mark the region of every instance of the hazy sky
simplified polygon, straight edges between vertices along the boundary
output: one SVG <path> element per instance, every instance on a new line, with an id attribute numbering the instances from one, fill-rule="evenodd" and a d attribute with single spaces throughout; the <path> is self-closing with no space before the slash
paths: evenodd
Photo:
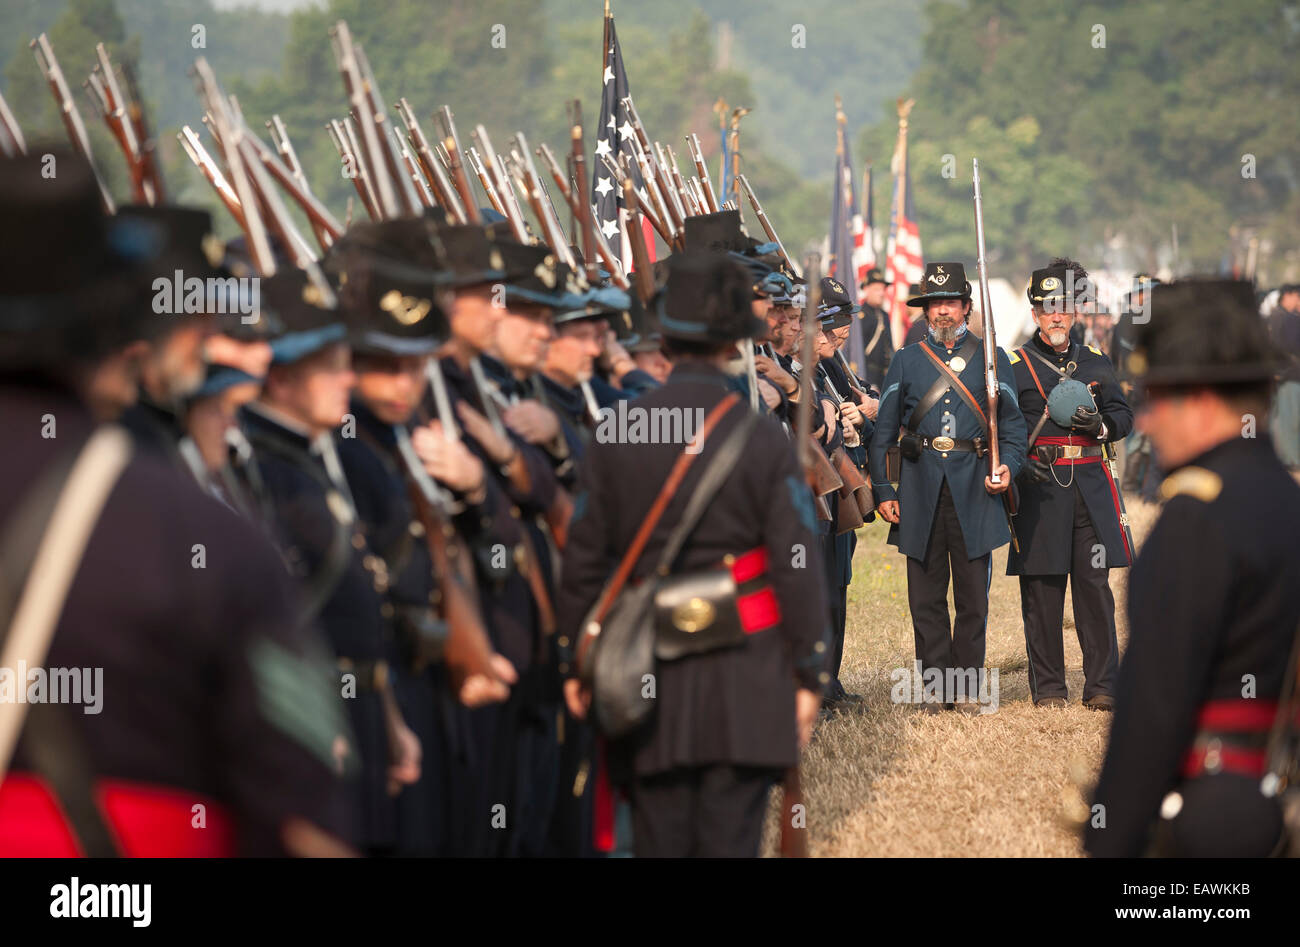
<path id="1" fill-rule="evenodd" d="M 213 0 L 213 5 L 219 9 L 226 9 L 251 6 L 266 11 L 284 12 L 323 2 L 323 0 Z"/>

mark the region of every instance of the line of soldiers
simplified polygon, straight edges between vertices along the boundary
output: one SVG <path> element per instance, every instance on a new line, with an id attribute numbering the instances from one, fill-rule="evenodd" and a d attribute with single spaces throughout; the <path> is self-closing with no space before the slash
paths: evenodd
<path id="1" fill-rule="evenodd" d="M 1224 740 L 1255 746 L 1271 717 L 1228 706 L 1233 675 L 1252 674 L 1263 701 L 1281 695 L 1296 609 L 1282 592 L 1298 577 L 1295 549 L 1247 542 L 1260 516 L 1299 526 L 1300 496 L 1263 437 L 1229 446 L 1227 416 L 1244 405 L 1258 412 L 1267 349 L 1241 321 L 1233 288 L 1169 287 L 1129 361 L 1152 406 L 1151 432 L 1180 522 L 1156 527 L 1130 601 L 1134 649 L 1120 670 L 1108 573 L 1136 558 L 1108 446 L 1129 434 L 1134 418 L 1105 355 L 1073 340 L 1070 288 L 1085 285 L 1084 268 L 1062 258 L 1033 273 L 1027 293 L 1040 332 L 1012 354 L 998 350 L 1000 477 L 990 478 L 983 362 L 969 322 L 971 290 L 961 263 L 930 263 L 910 305 L 923 309 L 924 338 L 895 352 L 843 354 L 853 317 L 888 335 L 832 276 L 807 286 L 772 245 L 747 237 L 734 210 L 687 219 L 685 249 L 658 263 L 651 299 L 583 281 L 546 246 L 520 244 L 499 225 L 449 225 L 439 213 L 352 225 L 321 261 L 338 303 L 282 258 L 277 275 L 254 282 L 246 246 L 214 244 L 205 212 L 130 206 L 106 218 L 89 167 L 63 152 L 51 179 L 35 157 L 5 161 L 0 209 L 29 239 L 0 264 L 0 412 L 19 440 L 0 498 L 6 629 L 17 627 L 30 596 L 54 596 L 51 636 L 10 635 L 3 651 L 36 666 L 105 668 L 104 714 L 0 704 L 0 726 L 17 721 L 12 769 L 0 785 L 0 850 L 6 853 L 584 855 L 612 850 L 616 787 L 630 805 L 634 852 L 646 855 L 757 855 L 769 789 L 792 779 L 819 712 L 861 702 L 838 682 L 856 528 L 880 513 L 905 556 L 919 669 L 943 680 L 926 710 L 980 713 L 992 550 L 1018 536 L 1007 570 L 1020 577 L 1032 697 L 1039 706 L 1064 704 L 1063 599 L 1072 585 L 1090 708 L 1116 711 L 1116 734 L 1098 792 L 1113 819 L 1089 849 L 1119 854 L 1141 846 L 1161 790 L 1221 773 Z M 119 459 L 64 587 L 33 566 L 87 453 L 107 442 Z M 702 426 L 660 441 L 607 430 L 626 411 L 705 418 Z M 1200 556 L 1177 625 L 1163 623 L 1157 588 Z M 181 274 L 202 286 L 185 313 L 159 312 Z M 1189 341 L 1183 311 L 1227 326 L 1222 350 L 1204 324 Z M 1184 790 L 1187 819 L 1228 797 Z M 1218 459 L 1248 468 L 1243 486 L 1225 489 Z M 1265 836 L 1237 786 L 1228 802 Z M 1197 648 L 1179 635 L 1184 623 L 1200 627 Z"/>

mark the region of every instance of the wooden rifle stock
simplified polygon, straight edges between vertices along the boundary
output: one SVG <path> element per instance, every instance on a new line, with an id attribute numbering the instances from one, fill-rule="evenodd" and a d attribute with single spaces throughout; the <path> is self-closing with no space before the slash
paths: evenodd
<path id="1" fill-rule="evenodd" d="M 482 217 L 461 159 L 462 152 L 452 113 L 449 106 L 444 105 L 438 115 L 443 126 L 444 136 L 443 144 L 449 173 L 461 200 L 468 223 L 482 224 Z"/>
<path id="2" fill-rule="evenodd" d="M 404 96 L 398 102 L 398 112 L 407 130 L 408 141 L 413 149 L 436 201 L 446 211 L 449 222 L 463 224 L 467 222 L 467 218 L 445 169 L 441 161 L 434 153 L 407 100 Z"/>
<path id="3" fill-rule="evenodd" d="M 640 223 L 640 204 L 631 177 L 625 176 L 622 183 L 624 196 L 624 203 L 627 210 L 629 226 L 628 235 L 635 269 L 636 289 L 642 303 L 647 305 L 654 293 L 654 280 L 643 230 Z"/>
<path id="4" fill-rule="evenodd" d="M 15 157 L 21 154 L 26 154 L 26 144 L 20 127 L 2 94 L 0 94 L 0 153 L 7 157 Z"/>
<path id="5" fill-rule="evenodd" d="M 129 62 L 123 62 L 120 67 L 126 88 L 128 114 L 139 148 L 139 160 L 143 177 L 151 194 L 151 201 L 155 206 L 166 204 L 166 192 L 157 156 L 156 143 L 149 125 L 134 71 Z"/>
<path id="6" fill-rule="evenodd" d="M 797 276 L 799 272 L 786 250 L 744 174 L 738 174 L 737 179 L 739 186 L 743 188 L 765 234 L 770 242 L 775 242 L 778 248 L 778 252 L 792 273 Z"/>
<path id="7" fill-rule="evenodd" d="M 50 87 L 72 145 L 89 164 L 100 194 L 101 202 L 107 214 L 116 213 L 116 206 L 95 162 L 84 123 L 73 99 L 69 87 L 46 34 L 42 32 L 30 45 L 38 64 Z"/>
<path id="8" fill-rule="evenodd" d="M 803 807 L 800 769 L 797 765 L 785 771 L 782 787 L 782 797 L 780 839 L 780 851 L 783 858 L 808 858 L 806 828 L 795 828 L 793 814 L 796 807 Z"/>
<path id="9" fill-rule="evenodd" d="M 596 264 L 593 235 L 593 216 L 589 199 L 589 192 L 584 150 L 584 133 L 582 124 L 580 100 L 573 100 L 573 123 L 571 129 L 571 150 L 576 183 L 575 196 L 581 231 L 581 244 L 588 282 L 594 285 L 599 281 L 598 268 Z"/>
<path id="10" fill-rule="evenodd" d="M 707 213 L 717 213 L 720 209 L 703 155 L 701 143 L 697 134 L 692 133 L 687 140 L 690 145 L 693 160 L 704 198 L 704 204 L 707 208 Z"/>
<path id="11" fill-rule="evenodd" d="M 189 125 L 183 125 L 177 137 L 184 150 L 212 187 L 223 204 L 242 230 L 246 227 L 241 205 L 233 188 L 202 144 L 197 135 Z"/>

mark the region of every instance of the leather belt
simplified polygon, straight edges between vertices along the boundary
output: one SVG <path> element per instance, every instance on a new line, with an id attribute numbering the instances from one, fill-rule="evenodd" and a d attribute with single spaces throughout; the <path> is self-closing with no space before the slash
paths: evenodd
<path id="1" fill-rule="evenodd" d="M 1226 772 L 1258 778 L 1266 772 L 1268 765 L 1268 740 L 1278 709 L 1277 701 L 1264 699 L 1224 699 L 1207 702 L 1198 712 L 1198 731 L 1182 762 L 1182 774 L 1186 779 Z"/>
<path id="2" fill-rule="evenodd" d="M 389 670 L 388 663 L 382 659 L 373 659 L 358 661 L 349 658 L 341 657 L 336 660 L 340 672 L 354 674 L 358 691 L 377 691 L 386 687 L 389 679 Z"/>
<path id="3" fill-rule="evenodd" d="M 1104 455 L 1104 447 L 1094 442 L 1088 443 L 1074 436 L 1054 437 L 1039 437 L 1034 443 L 1033 449 L 1037 457 L 1045 463 L 1056 465 L 1061 464 L 1070 465 L 1076 462 L 1088 463 L 1095 462 Z"/>
<path id="4" fill-rule="evenodd" d="M 942 435 L 933 437 L 921 435 L 913 435 L 919 438 L 922 448 L 930 448 L 940 453 L 957 452 L 972 452 L 982 456 L 988 451 L 983 438 L 966 439 L 954 438 Z"/>

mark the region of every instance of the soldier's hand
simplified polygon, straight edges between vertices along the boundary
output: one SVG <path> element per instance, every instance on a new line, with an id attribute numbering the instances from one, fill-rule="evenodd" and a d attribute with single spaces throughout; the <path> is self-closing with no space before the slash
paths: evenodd
<path id="1" fill-rule="evenodd" d="M 824 399 L 821 403 L 823 411 L 823 417 L 826 428 L 824 438 L 825 444 L 830 444 L 833 439 L 833 433 L 838 424 L 837 412 L 832 402 Z"/>
<path id="2" fill-rule="evenodd" d="M 876 510 L 886 521 L 896 525 L 900 522 L 900 514 L 899 505 L 897 500 L 886 500 L 877 505 Z"/>
<path id="3" fill-rule="evenodd" d="M 461 704 L 470 709 L 490 704 L 503 702 L 509 697 L 510 686 L 517 682 L 518 674 L 510 661 L 500 654 L 494 654 L 488 659 L 495 676 L 473 674 L 466 678 L 459 691 L 458 698 Z"/>
<path id="4" fill-rule="evenodd" d="M 755 367 L 757 372 L 771 380 L 783 390 L 788 396 L 796 392 L 798 385 L 797 381 L 774 360 L 761 354 L 755 354 Z"/>
<path id="5" fill-rule="evenodd" d="M 397 796 L 404 786 L 413 784 L 418 781 L 420 774 L 422 752 L 418 736 L 398 717 L 389 721 L 389 760 L 387 790 L 390 796 Z"/>
<path id="6" fill-rule="evenodd" d="M 414 428 L 411 435 L 412 446 L 430 477 L 458 492 L 472 496 L 482 493 L 485 483 L 485 473 L 482 461 L 459 440 L 449 440 L 443 436 L 441 423 L 436 420 L 426 426 Z"/>
<path id="7" fill-rule="evenodd" d="M 1102 423 L 1100 412 L 1096 411 L 1091 411 L 1080 405 L 1071 416 L 1071 429 L 1096 437 L 1100 434 Z"/>
<path id="8" fill-rule="evenodd" d="M 527 442 L 534 444 L 549 444 L 560 435 L 560 424 L 557 416 L 551 409 L 534 400 L 523 400 L 502 411 L 502 418 L 508 427 Z"/>
<path id="9" fill-rule="evenodd" d="M 774 411 L 781 403 L 780 393 L 772 382 L 765 378 L 759 377 L 757 381 L 759 393 L 763 402 L 766 406 L 769 412 Z"/>
<path id="10" fill-rule="evenodd" d="M 995 485 L 989 475 L 985 477 L 985 487 L 987 492 L 992 495 L 996 495 L 1004 493 L 1010 488 L 1011 480 L 1009 468 L 1004 463 L 997 468 L 997 472 L 1001 481 Z"/>
<path id="11" fill-rule="evenodd" d="M 815 692 L 805 688 L 798 688 L 796 695 L 796 722 L 800 748 L 806 748 L 811 740 L 812 733 L 821 705 L 821 699 Z"/>
<path id="12" fill-rule="evenodd" d="M 1019 475 L 1025 483 L 1040 484 L 1046 482 L 1051 475 L 1048 465 L 1038 457 L 1031 454 L 1028 458 Z"/>
<path id="13" fill-rule="evenodd" d="M 869 397 L 865 397 L 860 404 L 863 414 L 870 420 L 874 422 L 878 416 L 879 399 Z"/>
<path id="14" fill-rule="evenodd" d="M 589 710 L 592 697 L 591 691 L 577 677 L 564 680 L 564 692 L 566 704 L 571 715 L 578 720 L 584 720 Z"/>
<path id="15" fill-rule="evenodd" d="M 855 427 L 860 427 L 863 422 L 863 415 L 861 407 L 857 403 L 850 401 L 845 401 L 841 403 L 841 417 Z"/>
<path id="16" fill-rule="evenodd" d="M 465 401 L 457 403 L 457 411 L 466 433 L 481 445 L 493 462 L 500 466 L 504 466 L 512 461 L 517 451 L 515 444 L 507 437 L 499 435 L 485 416 L 474 409 Z"/>

